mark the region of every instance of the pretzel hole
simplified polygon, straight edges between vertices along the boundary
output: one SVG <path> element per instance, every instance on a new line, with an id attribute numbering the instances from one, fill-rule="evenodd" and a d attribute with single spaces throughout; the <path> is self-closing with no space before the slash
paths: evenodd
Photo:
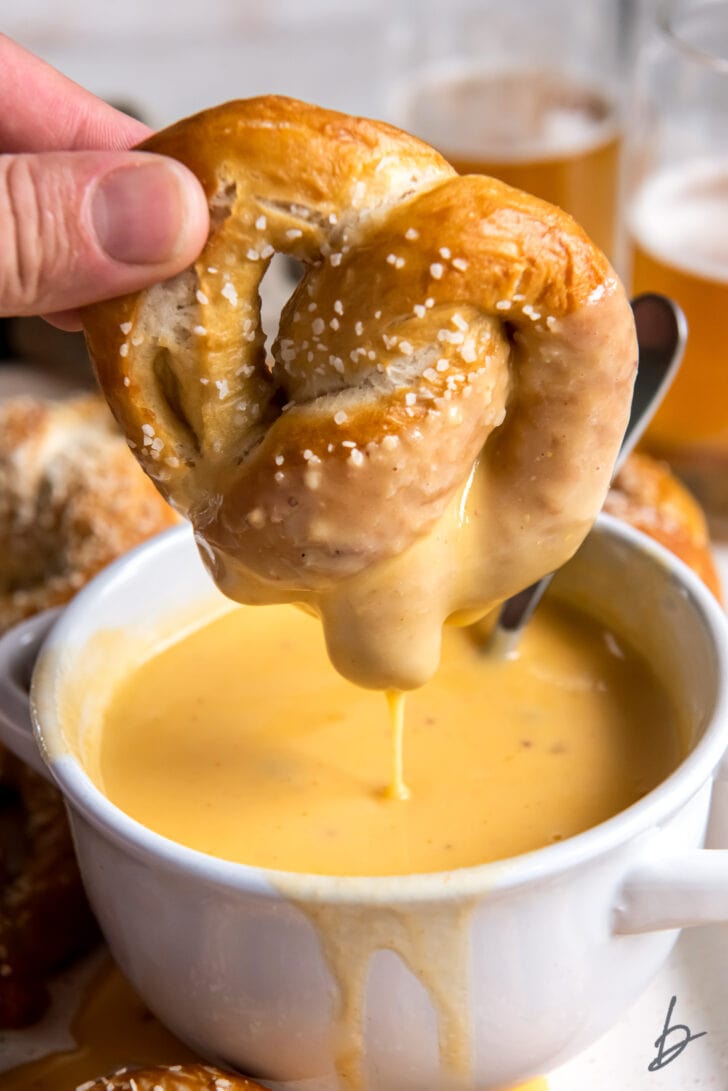
<path id="1" fill-rule="evenodd" d="M 183 402 L 182 388 L 179 379 L 171 365 L 169 351 L 164 347 L 158 351 L 153 361 L 153 370 L 162 398 L 174 418 L 179 430 L 182 434 L 181 438 L 182 442 L 191 447 L 197 454 L 201 454 L 201 444 L 200 439 L 195 431 L 185 410 Z"/>
<path id="2" fill-rule="evenodd" d="M 217 229 L 232 213 L 237 194 L 237 185 L 233 180 L 223 184 L 213 196 L 209 199 L 209 211 L 211 226 Z"/>
<path id="3" fill-rule="evenodd" d="M 515 344 L 517 331 L 515 325 L 511 322 L 506 320 L 502 324 L 503 334 L 511 347 Z"/>

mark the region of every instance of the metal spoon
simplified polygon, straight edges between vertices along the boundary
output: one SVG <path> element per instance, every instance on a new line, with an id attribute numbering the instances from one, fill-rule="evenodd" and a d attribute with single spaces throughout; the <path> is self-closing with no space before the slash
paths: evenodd
<path id="1" fill-rule="evenodd" d="M 615 465 L 615 475 L 639 440 L 672 382 L 681 362 L 687 337 L 687 322 L 681 309 L 670 299 L 656 293 L 646 293 L 635 298 L 631 304 L 635 321 L 639 352 L 638 367 L 633 394 L 630 417 Z M 484 650 L 489 654 L 505 658 L 514 654 L 522 633 L 542 598 L 553 577 L 552 573 L 503 602 L 496 624 L 484 644 Z"/>

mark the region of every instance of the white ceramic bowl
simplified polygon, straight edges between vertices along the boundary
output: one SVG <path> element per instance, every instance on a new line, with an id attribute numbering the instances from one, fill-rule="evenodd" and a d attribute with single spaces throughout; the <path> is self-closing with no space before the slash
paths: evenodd
<path id="1" fill-rule="evenodd" d="M 115 958 L 156 1015 L 204 1056 L 274 1082 L 310 1080 L 310 1088 L 333 1089 L 348 1050 L 351 1082 L 375 1091 L 483 1091 L 548 1071 L 574 1055 L 609 1027 L 645 986 L 670 951 L 679 927 L 728 919 L 728 853 L 703 849 L 714 781 L 728 740 L 726 621 L 717 603 L 693 575 L 662 548 L 616 521 L 602 516 L 581 551 L 556 579 L 553 592 L 575 599 L 640 647 L 689 716 L 693 742 L 689 755 L 665 782 L 618 816 L 574 838 L 510 860 L 442 874 L 388 878 L 338 878 L 283 874 L 230 863 L 187 849 L 144 828 L 103 798 L 69 747 L 58 715 L 66 693 L 88 668 L 86 648 L 97 633 L 114 628 L 142 642 L 155 627 L 213 593 L 188 530 L 180 528 L 144 545 L 103 572 L 61 615 L 42 647 L 33 685 L 35 744 L 30 738 L 24 682 L 47 620 L 20 626 L 0 641 L 0 736 L 16 750 L 47 768 L 66 797 L 85 885 Z M 116 669 L 111 659 L 97 679 L 100 691 Z"/>

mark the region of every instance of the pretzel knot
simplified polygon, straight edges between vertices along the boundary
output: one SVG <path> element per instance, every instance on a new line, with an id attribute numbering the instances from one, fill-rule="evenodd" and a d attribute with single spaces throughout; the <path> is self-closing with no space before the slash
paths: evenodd
<path id="1" fill-rule="evenodd" d="M 198 261 L 177 278 L 130 297 L 86 310 L 87 339 L 104 392 L 146 470 L 174 505 L 190 518 L 221 584 L 227 580 L 222 562 L 235 568 L 237 595 L 245 599 L 299 597 L 322 592 L 407 552 L 432 533 L 447 510 L 462 494 L 477 459 L 484 484 L 477 503 L 498 534 L 482 546 L 513 558 L 512 573 L 502 567 L 496 583 L 447 598 L 455 610 L 503 597 L 573 553 L 601 505 L 627 415 L 636 354 L 630 310 L 609 264 L 567 215 L 485 176 L 461 177 L 431 148 L 386 125 L 355 119 L 286 99 L 269 97 L 224 105 L 181 122 L 142 145 L 182 160 L 200 177 L 208 195 L 213 229 Z M 266 361 L 257 289 L 275 251 L 303 261 L 305 273 L 283 312 L 271 364 Z M 546 549 L 523 569 L 524 543 L 514 543 L 527 522 Z"/>

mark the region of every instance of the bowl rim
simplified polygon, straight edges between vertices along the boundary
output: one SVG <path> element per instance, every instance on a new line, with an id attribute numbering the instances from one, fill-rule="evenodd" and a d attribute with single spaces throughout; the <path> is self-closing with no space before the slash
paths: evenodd
<path id="1" fill-rule="evenodd" d="M 69 750 L 51 758 L 44 740 L 41 710 L 57 707 L 50 697 L 64 674 L 56 656 L 48 666 L 48 650 L 63 644 L 79 618 L 92 611 L 99 596 L 117 582 L 124 581 L 142 565 L 162 563 L 170 550 L 179 550 L 191 532 L 185 525 L 161 533 L 113 563 L 90 582 L 61 614 L 39 654 L 31 686 L 31 715 L 36 741 L 51 774 L 74 812 L 105 838 L 140 861 L 229 890 L 272 897 L 285 894 L 303 902 L 363 905 L 439 901 L 505 891 L 553 879 L 584 864 L 604 857 L 632 841 L 653 833 L 706 785 L 722 758 L 728 743 L 728 621 L 715 597 L 686 565 L 657 542 L 614 517 L 601 514 L 591 534 L 605 534 L 650 557 L 683 585 L 685 596 L 712 637 L 716 656 L 716 699 L 711 719 L 699 741 L 677 768 L 655 788 L 626 809 L 582 833 L 511 858 L 452 870 L 394 876 L 332 876 L 275 870 L 228 861 L 188 847 L 152 831 L 111 803 L 86 773 L 78 759 Z"/>

